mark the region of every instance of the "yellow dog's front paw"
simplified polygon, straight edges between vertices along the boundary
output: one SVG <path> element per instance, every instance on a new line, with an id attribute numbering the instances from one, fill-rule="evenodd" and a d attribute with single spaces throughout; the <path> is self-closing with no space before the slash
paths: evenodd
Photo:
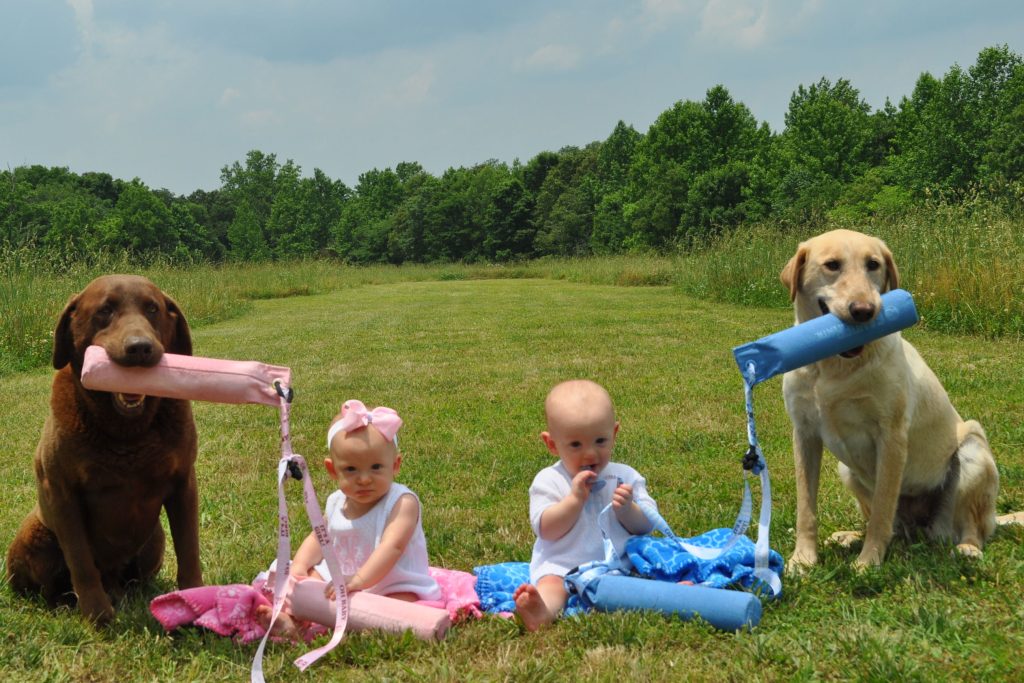
<path id="1" fill-rule="evenodd" d="M 805 575 L 811 568 L 817 564 L 817 552 L 801 551 L 797 550 L 788 560 L 786 566 L 786 572 L 792 575 Z"/>
<path id="2" fill-rule="evenodd" d="M 853 564 L 855 570 L 860 573 L 865 571 L 871 568 L 880 566 L 884 557 L 885 551 L 881 549 L 869 547 L 865 547 Z"/>
<path id="3" fill-rule="evenodd" d="M 982 549 L 973 543 L 961 543 L 956 546 L 956 552 L 965 557 L 972 558 L 980 558 L 984 555 Z"/>
<path id="4" fill-rule="evenodd" d="M 829 541 L 834 544 L 838 545 L 843 548 L 850 548 L 863 540 L 863 532 L 859 531 L 837 531 L 830 535 Z"/>

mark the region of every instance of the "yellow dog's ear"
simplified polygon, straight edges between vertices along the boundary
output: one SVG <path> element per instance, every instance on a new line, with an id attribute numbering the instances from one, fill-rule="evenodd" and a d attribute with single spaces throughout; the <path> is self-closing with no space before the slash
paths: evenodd
<path id="1" fill-rule="evenodd" d="M 893 255 L 885 243 L 881 241 L 881 246 L 886 269 L 885 291 L 889 291 L 898 288 L 900 278 L 899 273 L 894 261 Z"/>
<path id="2" fill-rule="evenodd" d="M 796 252 L 783 269 L 780 275 L 781 282 L 789 289 L 791 301 L 795 300 L 796 295 L 800 288 L 802 283 L 803 272 L 807 257 L 808 251 L 805 243 L 801 243 Z"/>

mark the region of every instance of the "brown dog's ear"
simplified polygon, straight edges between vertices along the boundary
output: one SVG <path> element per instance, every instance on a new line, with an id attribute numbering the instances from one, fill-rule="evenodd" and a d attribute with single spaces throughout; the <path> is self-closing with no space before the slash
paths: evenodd
<path id="1" fill-rule="evenodd" d="M 168 351 L 181 355 L 192 355 L 192 343 L 190 331 L 187 320 L 174 300 L 164 294 L 165 304 L 169 315 L 174 322 L 174 333 L 173 343 L 169 345 Z"/>
<path id="2" fill-rule="evenodd" d="M 803 272 L 807 257 L 807 248 L 801 243 L 796 253 L 789 261 L 783 269 L 780 275 L 780 279 L 785 286 L 789 289 L 791 301 L 795 300 L 796 295 L 799 290 L 802 283 Z"/>
<path id="3" fill-rule="evenodd" d="M 53 367 L 58 370 L 64 367 L 72 361 L 75 352 L 73 335 L 71 331 L 71 324 L 72 316 L 77 306 L 79 295 L 75 294 L 70 298 L 58 320 L 54 335 L 54 346 L 52 360 Z"/>
<path id="4" fill-rule="evenodd" d="M 898 270 L 895 264 L 893 256 L 886 244 L 882 243 L 882 249 L 886 270 L 886 287 L 885 291 L 889 291 L 898 288 L 900 278 Z"/>

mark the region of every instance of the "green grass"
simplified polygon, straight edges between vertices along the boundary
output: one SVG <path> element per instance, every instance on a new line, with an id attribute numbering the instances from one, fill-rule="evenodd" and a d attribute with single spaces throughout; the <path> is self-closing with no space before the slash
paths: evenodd
<path id="1" fill-rule="evenodd" d="M 466 571 L 482 563 L 528 559 L 533 538 L 527 520 L 527 488 L 535 472 L 552 461 L 540 441 L 543 396 L 553 383 L 574 376 L 594 378 L 610 389 L 622 424 L 615 458 L 639 468 L 675 531 L 688 535 L 733 523 L 741 492 L 740 461 L 745 445 L 742 386 L 730 349 L 792 323 L 786 309 L 747 308 L 689 297 L 672 287 L 616 287 L 628 261 L 562 266 L 561 279 L 474 279 L 470 266 L 447 271 L 462 276 L 445 280 L 426 268 L 420 281 L 399 269 L 379 269 L 372 285 L 366 271 L 349 281 L 325 281 L 324 270 L 281 272 L 278 286 L 308 284 L 310 296 L 247 300 L 245 312 L 194 328 L 196 354 L 288 364 L 294 372 L 293 446 L 314 465 L 323 459 L 325 427 L 346 397 L 396 407 L 404 417 L 402 480 L 421 495 L 432 564 Z M 438 645 L 382 634 L 356 634 L 304 675 L 290 664 L 305 649 L 279 643 L 268 648 L 268 680 L 558 681 L 563 680 L 1020 680 L 1024 674 L 1019 654 L 1024 647 L 1024 532 L 999 530 L 977 563 L 954 557 L 949 546 L 898 540 L 882 568 L 860 576 L 851 571 L 852 552 L 825 546 L 820 566 L 803 579 L 784 577 L 784 597 L 767 606 L 760 626 L 749 634 L 729 634 L 651 614 L 616 614 L 564 620 L 543 634 L 523 634 L 512 622 L 493 618 L 458 626 Z M 0 588 L 0 680 L 74 681 L 246 680 L 254 649 L 195 629 L 165 635 L 147 611 L 148 599 L 173 589 L 173 551 L 157 581 L 121 602 L 116 623 L 96 632 L 69 610 L 52 611 Z M 275 555 L 276 465 L 279 454 L 276 411 L 266 407 L 194 403 L 200 438 L 201 544 L 205 578 L 210 583 L 249 582 Z M 1024 508 L 1024 354 L 1019 340 L 951 336 L 915 327 L 907 332 L 945 384 L 962 415 L 979 419 L 987 427 L 1002 473 L 999 511 Z M 0 538 L 7 542 L 36 497 L 31 456 L 46 414 L 51 371 L 41 368 L 7 375 L 0 465 L 8 474 L 0 517 Z M 758 429 L 770 465 L 775 498 L 771 545 L 786 555 L 792 550 L 795 507 L 789 433 L 777 379 L 757 388 Z M 859 526 L 858 514 L 828 461 L 820 495 L 821 533 Z M 169 272 L 150 275 L 177 296 L 190 316 L 193 296 L 227 297 L 254 284 L 239 276 L 212 295 L 209 278 Z M 297 486 L 289 489 L 294 524 L 305 521 Z M 640 280 L 657 279 L 658 263 L 636 268 Z M 314 479 L 322 500 L 329 492 L 327 477 L 319 471 Z M 532 275 L 534 266 L 523 266 L 514 277 Z"/>

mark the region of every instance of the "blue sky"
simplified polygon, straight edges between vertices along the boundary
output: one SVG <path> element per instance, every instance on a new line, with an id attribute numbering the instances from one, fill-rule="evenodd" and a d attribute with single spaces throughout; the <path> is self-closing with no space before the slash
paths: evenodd
<path id="1" fill-rule="evenodd" d="M 680 100 L 702 100 L 708 88 L 721 83 L 759 119 L 780 130 L 791 93 L 801 84 L 847 77 L 873 108 L 909 94 L 922 71 L 941 76 L 955 63 L 968 68 L 983 47 L 1005 44 L 1024 53 L 1024 3 L 1019 1 L 779 0 L 501 0 L 276 0 L 0 0 L 0 161 L 5 169 L 26 164 L 69 167 L 73 172 L 102 171 L 181 194 L 220 187 L 220 170 L 256 148 L 296 162 L 308 176 L 315 167 L 353 187 L 362 171 L 416 160 L 433 174 L 491 159 L 526 161 L 538 152 L 605 139 L 620 119 L 644 133 L 659 114 Z"/>

